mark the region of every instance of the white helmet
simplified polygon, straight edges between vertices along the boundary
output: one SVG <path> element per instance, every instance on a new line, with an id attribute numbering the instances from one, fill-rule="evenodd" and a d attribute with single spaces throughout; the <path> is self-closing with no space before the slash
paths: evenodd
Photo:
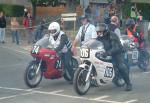
<path id="1" fill-rule="evenodd" d="M 53 22 L 49 25 L 48 30 L 49 30 L 51 35 L 53 36 L 57 35 L 60 31 L 60 27 L 59 23 L 55 22 Z"/>

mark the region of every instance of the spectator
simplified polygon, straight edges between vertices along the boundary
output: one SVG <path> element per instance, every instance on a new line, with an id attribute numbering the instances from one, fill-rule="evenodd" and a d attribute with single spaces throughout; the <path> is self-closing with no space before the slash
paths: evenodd
<path id="1" fill-rule="evenodd" d="M 107 6 L 104 11 L 104 23 L 108 25 L 110 24 L 110 17 L 109 10 L 109 6 Z"/>
<path id="2" fill-rule="evenodd" d="M 27 31 L 28 37 L 27 36 L 28 41 L 28 45 L 29 44 L 34 42 L 33 35 L 34 37 L 33 28 L 34 30 L 33 25 L 34 27 L 33 19 L 30 13 L 28 11 L 27 15 L 28 16 L 24 18 L 23 23 L 23 24 Z"/>
<path id="3" fill-rule="evenodd" d="M 134 6 L 132 6 L 131 9 L 131 14 L 130 15 L 133 20 L 134 18 L 135 23 L 136 21 L 137 15 L 136 11 L 136 7 Z"/>
<path id="4" fill-rule="evenodd" d="M 44 18 L 42 18 L 39 25 L 38 25 L 37 29 L 35 33 L 35 42 L 42 38 L 43 37 L 43 33 L 44 29 L 47 29 L 45 22 L 46 24 L 46 22 Z"/>
<path id="5" fill-rule="evenodd" d="M 117 16 L 112 16 L 111 18 L 111 22 L 109 26 L 109 30 L 112 31 L 117 34 L 118 37 L 122 36 L 121 35 L 120 29 L 118 28 L 119 22 L 119 20 Z"/>
<path id="6" fill-rule="evenodd" d="M 5 32 L 6 24 L 6 20 L 4 15 L 3 12 L 0 12 L 0 43 L 3 43 L 4 45 L 5 41 Z"/>
<path id="7" fill-rule="evenodd" d="M 73 42 L 72 48 L 72 52 L 75 53 L 76 49 L 75 48 L 79 42 L 80 46 L 86 42 L 87 41 L 91 39 L 92 38 L 96 38 L 97 36 L 95 28 L 95 26 L 89 22 L 89 20 L 87 16 L 83 16 L 79 19 L 81 19 L 82 26 L 80 27 L 75 39 Z"/>
<path id="8" fill-rule="evenodd" d="M 85 15 L 89 16 L 87 17 L 90 18 L 91 18 L 91 12 L 92 14 L 91 9 L 89 5 L 85 10 Z"/>
<path id="9" fill-rule="evenodd" d="M 16 40 L 16 44 L 19 44 L 19 37 L 17 28 L 19 27 L 19 24 L 16 18 L 17 17 L 13 17 L 11 20 L 11 25 L 12 37 L 12 41 L 14 44 Z"/>

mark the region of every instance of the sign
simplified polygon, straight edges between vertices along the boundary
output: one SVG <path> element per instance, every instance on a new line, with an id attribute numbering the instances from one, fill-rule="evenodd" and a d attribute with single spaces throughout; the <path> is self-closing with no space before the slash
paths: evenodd
<path id="1" fill-rule="evenodd" d="M 64 28 L 64 22 L 69 21 L 73 21 L 74 23 L 74 32 L 75 34 L 76 21 L 77 13 L 63 13 L 65 14 L 61 14 L 61 23 L 63 30 Z"/>

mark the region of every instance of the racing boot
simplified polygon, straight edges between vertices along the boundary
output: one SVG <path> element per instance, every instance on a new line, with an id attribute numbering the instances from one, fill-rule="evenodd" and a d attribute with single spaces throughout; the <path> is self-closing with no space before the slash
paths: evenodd
<path id="1" fill-rule="evenodd" d="M 132 84 L 130 83 L 126 85 L 125 91 L 132 91 Z"/>

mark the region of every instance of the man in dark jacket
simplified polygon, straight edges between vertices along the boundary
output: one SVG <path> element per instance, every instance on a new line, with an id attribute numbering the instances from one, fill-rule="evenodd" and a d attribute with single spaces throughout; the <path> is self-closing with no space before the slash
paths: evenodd
<path id="1" fill-rule="evenodd" d="M 5 32 L 6 24 L 6 20 L 4 16 L 3 12 L 0 12 L 0 41 L 1 43 L 5 43 L 4 38 L 5 40 Z"/>
<path id="2" fill-rule="evenodd" d="M 117 67 L 119 72 L 124 80 L 126 84 L 126 86 L 125 90 L 127 91 L 131 91 L 132 89 L 132 84 L 130 83 L 129 72 L 128 68 L 127 67 L 124 62 L 123 52 L 124 54 L 123 46 L 122 46 L 120 41 L 117 35 L 114 33 L 108 30 L 108 28 L 106 24 L 100 24 L 100 25 L 96 27 L 97 35 L 98 35 L 97 39 L 103 43 L 104 47 L 104 48 L 106 52 L 104 53 L 103 54 L 104 57 L 108 56 L 112 56 L 113 61 L 114 63 Z"/>

